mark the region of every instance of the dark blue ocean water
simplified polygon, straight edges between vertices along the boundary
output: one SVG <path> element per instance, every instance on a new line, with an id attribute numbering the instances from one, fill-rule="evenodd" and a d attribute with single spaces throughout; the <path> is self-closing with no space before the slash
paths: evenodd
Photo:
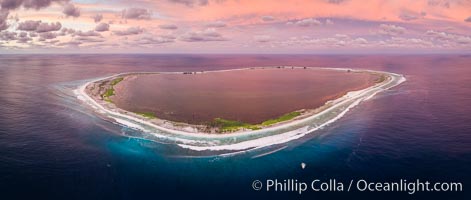
<path id="1" fill-rule="evenodd" d="M 471 56 L 461 55 L 355 56 L 269 55 L 0 55 L 0 199 L 168 199 L 172 198 L 241 199 L 267 198 L 274 199 L 293 199 L 303 197 L 307 199 L 367 197 L 371 199 L 384 198 L 418 199 L 434 197 L 448 199 L 469 199 L 471 178 Z M 282 145 L 231 156 L 203 156 L 172 144 L 164 144 L 145 139 L 146 135 L 111 123 L 99 118 L 72 96 L 69 89 L 85 80 L 121 72 L 138 71 L 197 71 L 274 65 L 365 68 L 400 73 L 406 76 L 407 82 L 386 92 L 380 94 L 356 107 L 342 118 L 324 129 L 297 140 Z M 293 179 L 308 181 L 315 179 L 345 181 L 361 178 L 380 182 L 416 179 L 445 182 L 463 182 L 463 192 L 421 192 L 411 195 L 404 192 L 307 192 L 301 195 L 294 192 L 276 192 L 254 191 L 251 186 L 253 180 L 280 179 Z M 303 162 L 308 166 L 303 170 L 299 164 Z"/>

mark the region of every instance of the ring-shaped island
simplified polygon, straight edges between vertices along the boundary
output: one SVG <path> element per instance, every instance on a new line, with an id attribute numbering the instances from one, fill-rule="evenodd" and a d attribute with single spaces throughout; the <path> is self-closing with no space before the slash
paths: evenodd
<path id="1" fill-rule="evenodd" d="M 203 138 L 206 142 L 212 138 L 218 140 L 211 143 L 197 142 L 198 150 L 210 150 L 214 147 L 240 144 L 246 142 L 256 143 L 256 141 L 271 136 L 280 135 L 305 128 L 304 132 L 318 128 L 334 121 L 360 102 L 370 98 L 378 92 L 391 88 L 406 80 L 402 75 L 385 72 L 366 70 L 285 66 L 276 67 L 257 67 L 238 69 L 213 71 L 124 73 L 97 79 L 82 85 L 77 92 L 79 97 L 97 110 L 119 123 L 136 128 L 152 127 L 158 134 L 174 137 L 179 137 L 180 141 L 187 141 L 196 138 Z M 271 138 L 272 143 L 277 143 L 287 139 L 281 136 L 277 142 Z M 246 147 L 257 147 L 255 143 Z M 243 140 L 235 136 L 245 136 Z M 188 144 L 181 144 L 184 148 Z"/>

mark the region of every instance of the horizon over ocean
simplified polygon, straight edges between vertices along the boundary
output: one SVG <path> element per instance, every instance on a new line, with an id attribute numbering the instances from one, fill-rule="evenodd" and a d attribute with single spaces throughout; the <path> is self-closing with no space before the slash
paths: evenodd
<path id="1" fill-rule="evenodd" d="M 463 192 L 418 192 L 412 195 L 405 192 L 305 192 L 302 197 L 316 198 L 321 197 L 338 198 L 359 197 L 375 199 L 380 198 L 423 198 L 436 197 L 450 199 L 468 199 L 471 173 L 471 55 L 434 54 L 420 55 L 283 55 L 172 54 L 8 54 L 0 56 L 0 176 L 0 189 L 2 199 L 125 199 L 196 198 L 219 199 L 266 198 L 275 199 L 298 198 L 299 194 L 295 192 L 253 191 L 252 181 L 270 179 L 308 181 L 315 179 L 327 181 L 332 178 L 346 183 L 353 178 L 381 182 L 404 180 L 416 180 L 463 183 Z M 166 71 L 195 71 L 229 69 L 256 66 L 277 66 L 282 65 L 370 69 L 404 74 L 407 81 L 360 104 L 339 120 L 321 130 L 294 141 L 235 155 L 203 155 L 169 144 L 152 141 L 146 134 L 105 121 L 74 97 L 72 89 L 85 80 L 123 72 Z M 301 163 L 307 164 L 305 170 L 300 167 Z"/>

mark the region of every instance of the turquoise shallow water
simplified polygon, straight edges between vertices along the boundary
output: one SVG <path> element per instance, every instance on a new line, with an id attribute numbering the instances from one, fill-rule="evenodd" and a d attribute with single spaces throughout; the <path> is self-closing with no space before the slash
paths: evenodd
<path id="1" fill-rule="evenodd" d="M 5 197 L 27 198 L 88 199 L 116 198 L 121 199 L 147 198 L 156 199 L 173 197 L 188 198 L 204 197 L 209 199 L 268 198 L 298 198 L 299 194 L 292 192 L 270 192 L 254 191 L 251 186 L 253 180 L 278 179 L 295 179 L 308 181 L 317 178 L 325 180 L 334 178 L 341 181 L 359 178 L 381 181 L 418 178 L 426 180 L 464 182 L 464 192 L 418 193 L 412 196 L 405 193 L 373 193 L 309 192 L 300 196 L 306 198 L 342 198 L 347 197 L 386 198 L 430 198 L 465 199 L 469 193 L 466 187 L 470 180 L 471 148 L 471 67 L 471 57 L 455 55 L 390 56 L 318 56 L 302 55 L 296 56 L 268 55 L 60 55 L 0 55 L 0 62 L 0 148 L 0 190 Z M 285 65 L 362 68 L 394 72 L 406 75 L 407 81 L 398 87 L 380 94 L 356 107 L 344 117 L 320 131 L 291 142 L 236 155 L 217 156 L 199 153 L 180 148 L 171 142 L 167 144 L 152 141 L 149 135 L 102 120 L 73 97 L 68 89 L 86 79 L 130 71 L 192 71 L 274 65 Z M 304 162 L 307 167 L 303 170 L 299 165 Z"/>

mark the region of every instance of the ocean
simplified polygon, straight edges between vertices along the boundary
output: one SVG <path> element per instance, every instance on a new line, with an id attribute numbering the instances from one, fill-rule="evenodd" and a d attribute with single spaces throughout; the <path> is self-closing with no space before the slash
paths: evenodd
<path id="1" fill-rule="evenodd" d="M 370 199 L 420 199 L 424 198 L 469 199 L 471 177 L 471 55 L 150 55 L 124 55 L 0 55 L 0 199 L 196 199 L 292 199 L 296 198 L 321 199 L 340 199 L 358 197 Z M 360 104 L 339 120 L 322 129 L 299 139 L 282 144 L 237 154 L 203 154 L 179 147 L 174 144 L 154 141 L 147 134 L 103 120 L 74 96 L 71 89 L 90 79 L 122 72 L 175 71 L 201 71 L 278 65 L 289 65 L 315 67 L 334 67 L 378 70 L 403 74 L 407 81 Z M 417 180 L 436 182 L 459 182 L 463 184 L 463 192 L 418 192 L 411 194 L 404 192 L 371 192 L 307 191 L 302 194 L 294 191 L 253 190 L 252 184 L 256 179 L 265 184 L 267 179 L 306 181 L 317 179 L 327 182 L 332 179 L 347 184 L 351 180 L 363 179 L 376 182 L 392 182 L 402 180 L 413 182 Z"/>

